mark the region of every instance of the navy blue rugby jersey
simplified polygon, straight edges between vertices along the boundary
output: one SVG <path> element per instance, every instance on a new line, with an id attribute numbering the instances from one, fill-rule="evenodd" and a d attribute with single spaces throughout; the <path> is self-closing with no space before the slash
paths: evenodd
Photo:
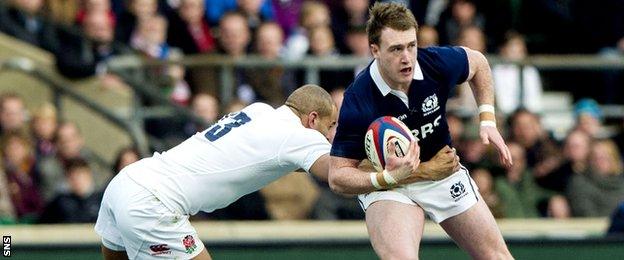
<path id="1" fill-rule="evenodd" d="M 414 66 L 414 76 L 407 95 L 403 92 L 391 90 L 382 78 L 376 60 L 358 75 L 345 92 L 343 101 L 338 121 L 338 127 L 332 146 L 331 155 L 346 158 L 361 160 L 366 158 L 364 143 L 365 134 L 371 122 L 382 116 L 393 116 L 401 120 L 411 129 L 413 134 L 419 141 L 421 161 L 429 161 L 443 146 L 452 144 L 446 118 L 446 105 L 449 94 L 455 86 L 462 83 L 467 79 L 469 72 L 467 55 L 464 49 L 460 47 L 432 47 L 417 50 L 417 62 Z"/>

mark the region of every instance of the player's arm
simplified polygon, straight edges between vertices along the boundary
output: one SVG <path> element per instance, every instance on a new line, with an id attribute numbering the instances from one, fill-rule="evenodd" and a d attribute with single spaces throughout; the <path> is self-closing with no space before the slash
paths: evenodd
<path id="1" fill-rule="evenodd" d="M 416 142 L 411 142 L 408 151 L 404 157 L 395 157 L 394 152 L 395 146 L 391 143 L 389 149 L 389 156 L 386 160 L 386 169 L 382 172 L 369 172 L 358 169 L 361 160 L 335 156 L 330 156 L 328 181 L 330 187 L 334 192 L 342 194 L 362 194 L 371 192 L 377 190 L 391 188 L 399 182 L 408 177 L 417 169 L 420 163 L 419 157 L 420 153 L 420 149 Z"/>
<path id="2" fill-rule="evenodd" d="M 330 158 L 329 153 L 326 153 L 318 158 L 313 164 L 310 168 L 309 172 L 321 180 L 326 182 L 328 181 L 328 177 Z"/>
<path id="3" fill-rule="evenodd" d="M 402 185 L 422 181 L 435 181 L 444 179 L 456 172 L 460 169 L 459 158 L 454 148 L 451 148 L 447 145 L 438 151 L 435 156 L 428 161 L 424 162 L 421 162 L 416 171 L 398 183 Z"/>
<path id="4" fill-rule="evenodd" d="M 493 143 L 498 151 L 501 163 L 506 166 L 511 166 L 512 161 L 510 152 L 496 127 L 496 121 L 494 105 L 494 90 L 491 70 L 487 60 L 483 54 L 477 51 L 464 47 L 468 59 L 469 71 L 466 81 L 469 82 L 479 108 L 480 128 L 480 136 L 484 144 Z"/>

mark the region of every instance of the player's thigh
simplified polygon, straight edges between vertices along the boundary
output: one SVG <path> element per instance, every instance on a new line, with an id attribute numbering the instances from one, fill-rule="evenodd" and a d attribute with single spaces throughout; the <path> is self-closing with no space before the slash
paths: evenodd
<path id="1" fill-rule="evenodd" d="M 406 204 L 401 202 L 389 200 L 383 200 L 372 203 L 366 210 L 366 222 L 372 246 L 381 259 L 418 259 L 419 244 L 421 240 L 424 226 L 424 212 L 419 206 Z"/>
<path id="2" fill-rule="evenodd" d="M 473 259 L 508 259 L 512 258 L 501 234 L 496 222 L 489 209 L 479 195 L 479 201 L 473 206 L 465 212 L 449 218 L 441 222 L 440 225 L 446 232 L 458 245 L 469 253 Z"/>
<path id="3" fill-rule="evenodd" d="M 128 258 L 126 251 L 115 251 L 104 246 L 102 246 L 101 249 L 101 251 L 103 255 L 105 260 L 127 260 Z"/>

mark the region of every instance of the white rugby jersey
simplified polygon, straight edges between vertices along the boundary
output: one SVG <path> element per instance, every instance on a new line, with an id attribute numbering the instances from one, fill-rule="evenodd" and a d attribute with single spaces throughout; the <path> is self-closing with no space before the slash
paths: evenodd
<path id="1" fill-rule="evenodd" d="M 130 178 L 150 191 L 169 208 L 185 214 L 196 214 L 199 210 L 209 212 L 227 206 L 244 195 L 260 189 L 280 177 L 299 168 L 308 171 L 313 164 L 321 155 L 329 153 L 330 145 L 327 139 L 318 131 L 305 128 L 298 117 L 286 106 L 275 109 L 264 103 L 256 103 L 246 107 L 242 111 L 230 114 L 205 130 L 196 134 L 177 146 L 161 154 L 156 153 L 151 157 L 140 160 L 124 169 Z"/>

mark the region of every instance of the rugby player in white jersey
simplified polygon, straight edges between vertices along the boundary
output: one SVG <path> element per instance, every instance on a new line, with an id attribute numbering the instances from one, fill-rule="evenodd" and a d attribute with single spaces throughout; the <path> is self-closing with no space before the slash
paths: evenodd
<path id="1" fill-rule="evenodd" d="M 189 216 L 201 211 L 209 212 L 225 207 L 244 195 L 260 189 L 280 177 L 297 169 L 302 169 L 326 180 L 328 173 L 330 144 L 327 138 L 330 129 L 336 122 L 337 110 L 330 95 L 320 87 L 313 85 L 306 85 L 293 92 L 282 107 L 275 109 L 264 103 L 255 103 L 238 112 L 227 115 L 218 122 L 168 151 L 143 159 L 124 168 L 111 182 L 105 192 L 95 229 L 102 238 L 102 253 L 106 259 L 144 259 L 148 258 L 211 259 L 197 233 L 188 220 Z M 392 157 L 388 163 L 400 170 L 410 171 L 418 166 L 418 146 L 413 145 L 409 153 L 403 158 Z"/>

